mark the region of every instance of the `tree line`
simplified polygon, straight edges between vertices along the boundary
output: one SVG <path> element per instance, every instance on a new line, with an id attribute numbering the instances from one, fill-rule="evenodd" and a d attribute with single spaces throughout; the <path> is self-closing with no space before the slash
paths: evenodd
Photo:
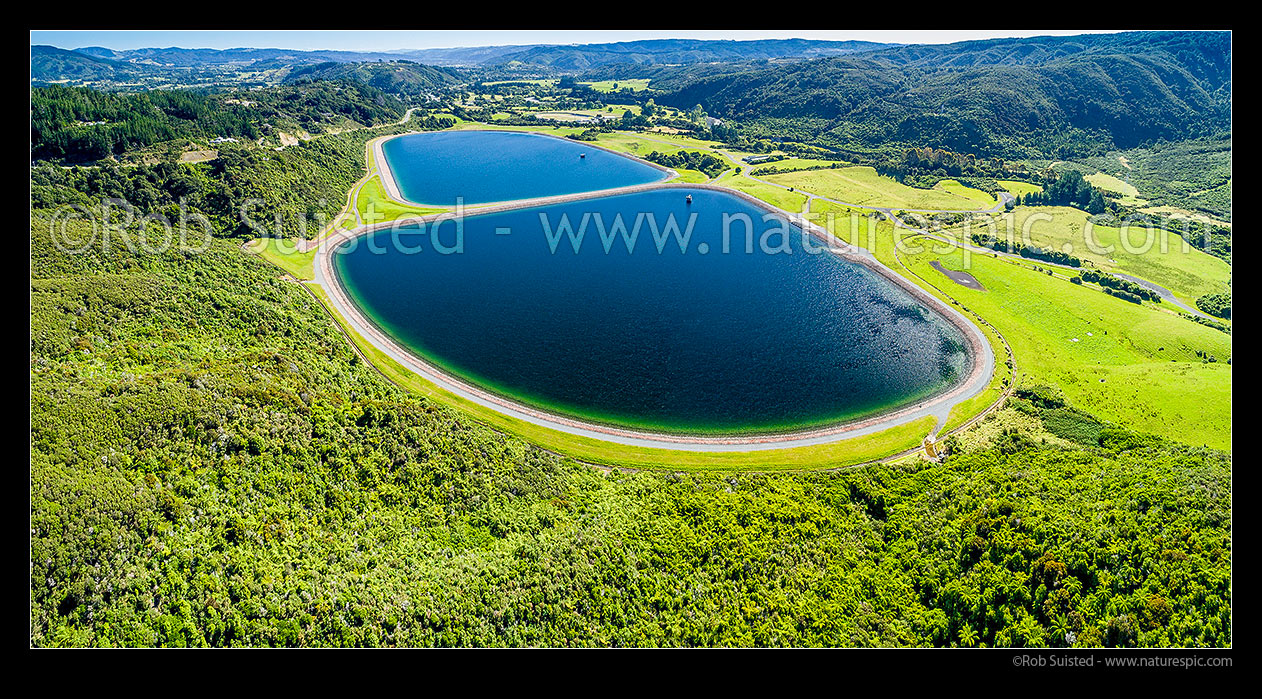
<path id="1" fill-rule="evenodd" d="M 1041 248 L 1037 246 L 1027 245 L 1020 241 L 1002 240 L 989 233 L 973 233 L 971 239 L 974 244 L 995 250 L 1019 255 L 1024 258 L 1040 260 L 1051 263 L 1073 267 L 1081 267 L 1083 263 L 1081 259 L 1058 250 Z"/>
<path id="2" fill-rule="evenodd" d="M 681 150 L 670 154 L 653 151 L 646 155 L 645 159 L 656 164 L 671 168 L 680 168 L 700 171 L 712 178 L 717 176 L 728 168 L 728 162 L 714 154 L 697 151 L 691 151 Z"/>
<path id="3" fill-rule="evenodd" d="M 218 137 L 252 141 L 274 130 L 286 128 L 318 133 L 338 117 L 369 126 L 397 121 L 403 114 L 402 102 L 371 87 L 353 82 L 310 81 L 294 85 L 249 91 L 205 94 L 188 90 L 156 90 L 138 93 L 108 93 L 85 88 L 55 86 L 31 89 L 31 158 L 38 160 L 95 161 L 165 141 L 184 139 L 206 143 Z"/>
<path id="4" fill-rule="evenodd" d="M 1101 286 L 1105 293 L 1138 304 L 1146 300 L 1156 303 L 1161 303 L 1161 297 L 1157 292 L 1132 281 L 1116 277 L 1107 273 L 1094 270 L 1085 270 L 1070 280 L 1078 285 L 1086 282 L 1095 283 Z"/>
<path id="5" fill-rule="evenodd" d="M 1086 180 L 1078 170 L 1068 170 L 1047 184 L 1042 192 L 1030 192 L 1016 197 L 1016 204 L 1030 206 L 1070 206 L 1082 209 L 1091 214 L 1104 214 L 1108 206 L 1103 195 Z"/>

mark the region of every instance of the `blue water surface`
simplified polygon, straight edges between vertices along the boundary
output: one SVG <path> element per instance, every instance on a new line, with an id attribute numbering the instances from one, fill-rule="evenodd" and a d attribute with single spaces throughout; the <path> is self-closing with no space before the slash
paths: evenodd
<path id="1" fill-rule="evenodd" d="M 466 205 L 587 192 L 655 182 L 665 179 L 669 174 L 641 161 L 573 140 L 532 133 L 485 131 L 447 131 L 405 135 L 385 141 L 382 149 L 392 174 L 403 196 L 409 201 L 424 205 L 453 206 L 460 197 Z"/>
<path id="2" fill-rule="evenodd" d="M 340 248 L 333 264 L 355 303 L 383 330 L 422 357 L 485 388 L 533 405 L 598 422 L 685 433 L 755 433 L 824 425 L 864 416 L 930 396 L 965 376 L 970 362 L 959 330 L 878 273 L 828 252 L 809 254 L 797 229 L 786 236 L 773 232 L 764 239 L 763 211 L 739 197 L 710 190 L 673 188 L 465 218 L 462 252 L 439 253 L 457 248 L 456 224 L 446 222 L 433 239 L 430 231 L 381 232 Z M 603 224 L 608 238 L 619 215 L 630 234 L 641 215 L 640 231 L 629 253 L 624 237 L 611 237 L 607 251 L 596 221 Z M 749 215 L 755 235 L 747 240 L 742 223 L 732 227 L 723 253 L 722 215 Z M 558 233 L 564 215 L 576 237 L 585 214 L 588 223 L 576 253 L 571 237 Z M 671 215 L 678 226 L 678 237 L 665 232 Z"/>

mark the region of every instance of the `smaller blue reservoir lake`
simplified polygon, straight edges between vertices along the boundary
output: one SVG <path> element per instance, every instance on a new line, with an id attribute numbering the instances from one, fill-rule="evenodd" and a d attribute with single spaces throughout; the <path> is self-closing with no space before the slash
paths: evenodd
<path id="1" fill-rule="evenodd" d="M 759 239 L 778 224 L 763 223 L 763 210 L 732 194 L 693 188 L 662 189 L 464 218 L 463 253 L 442 254 L 434 245 L 455 247 L 455 223 L 442 223 L 436 242 L 428 230 L 382 231 L 347 243 L 334 254 L 334 270 L 354 303 L 382 330 L 418 356 L 480 387 L 537 407 L 596 422 L 677 433 L 746 434 L 821 426 L 867 416 L 932 396 L 963 379 L 971 362 L 960 330 L 875 271 L 827 252 L 808 253 L 799 230 L 770 234 L 770 246 L 790 252 L 766 253 Z M 691 214 L 697 215 L 683 250 L 673 234 L 659 250 L 648 215 L 663 232 L 673 215 L 682 235 Z M 753 253 L 747 253 L 744 225 L 734 224 L 725 254 L 722 214 L 748 215 L 754 224 Z M 596 219 L 610 232 L 620 216 L 630 235 L 639 216 L 644 219 L 630 252 L 620 234 L 605 246 Z M 590 222 L 577 252 L 571 238 L 557 235 L 564 215 L 576 234 L 585 214 Z"/>
<path id="2" fill-rule="evenodd" d="M 669 174 L 641 161 L 573 140 L 532 133 L 484 131 L 451 131 L 405 135 L 388 140 L 381 146 L 389 167 L 403 197 L 416 204 L 451 207 L 462 196 L 465 204 L 476 204 L 580 193 L 657 182 L 666 178 Z"/>

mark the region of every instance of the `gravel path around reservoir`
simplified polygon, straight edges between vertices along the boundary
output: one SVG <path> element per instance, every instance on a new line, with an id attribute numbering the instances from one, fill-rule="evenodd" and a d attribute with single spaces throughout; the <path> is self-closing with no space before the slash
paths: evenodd
<path id="1" fill-rule="evenodd" d="M 473 216 L 638 192 L 672 188 L 715 191 L 737 197 L 765 211 L 784 215 L 824 244 L 829 251 L 853 263 L 861 264 L 898 286 L 921 303 L 934 309 L 962 332 L 970 346 L 972 362 L 968 376 L 947 391 L 889 413 L 823 428 L 778 434 L 735 435 L 714 437 L 647 432 L 592 423 L 541 410 L 479 388 L 430 364 L 395 342 L 359 311 L 338 280 L 332 264 L 332 251 L 353 238 L 396 226 L 452 219 L 454 212 L 438 213 L 340 231 L 313 243 L 316 250 L 314 265 L 315 282 L 324 287 L 334 307 L 354 330 L 383 353 L 444 390 L 501 413 L 526 422 L 575 435 L 633 446 L 693 451 L 734 452 L 780 449 L 823 444 L 872 434 L 928 416 L 936 417 L 935 434 L 955 405 L 985 390 L 995 369 L 995 356 L 980 330 L 961 313 L 878 262 L 868 251 L 847 246 L 822 228 L 791 213 L 781 211 L 748 194 L 711 184 L 655 183 L 601 191 L 515 201 L 478 208 L 466 215 Z"/>

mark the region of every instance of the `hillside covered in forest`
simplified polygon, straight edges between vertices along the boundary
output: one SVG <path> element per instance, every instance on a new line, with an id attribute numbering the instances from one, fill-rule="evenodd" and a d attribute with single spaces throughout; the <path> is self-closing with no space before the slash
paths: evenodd
<path id="1" fill-rule="evenodd" d="M 651 75 L 654 87 L 666 92 L 658 101 L 685 109 L 699 103 L 711 115 L 740 122 L 756 135 L 797 140 L 816 140 L 844 147 L 874 148 L 887 144 L 927 144 L 986 155 L 1041 154 L 1050 157 L 1229 133 L 1231 88 L 1230 35 L 1220 32 L 1138 33 L 973 42 L 936 46 L 909 46 L 851 56 L 781 64 L 665 68 Z"/>
<path id="2" fill-rule="evenodd" d="M 62 159 L 74 162 L 96 160 L 172 139 L 199 139 L 205 142 L 227 138 L 253 141 L 274 130 L 318 132 L 345 122 L 369 126 L 399 119 L 404 111 L 400 100 L 365 84 L 352 81 L 306 81 L 296 85 L 243 92 L 221 92 L 208 95 L 186 90 L 157 90 L 131 93 L 105 92 L 90 89 L 55 86 L 31 89 L 31 152 L 34 159 Z"/>
<path id="3" fill-rule="evenodd" d="M 403 60 L 385 62 L 372 62 L 350 63 L 329 62 L 294 68 L 285 79 L 286 83 L 304 82 L 320 80 L 345 80 L 368 86 L 386 93 L 409 95 L 421 95 L 464 82 L 466 78 L 458 70 L 425 65 Z"/>

